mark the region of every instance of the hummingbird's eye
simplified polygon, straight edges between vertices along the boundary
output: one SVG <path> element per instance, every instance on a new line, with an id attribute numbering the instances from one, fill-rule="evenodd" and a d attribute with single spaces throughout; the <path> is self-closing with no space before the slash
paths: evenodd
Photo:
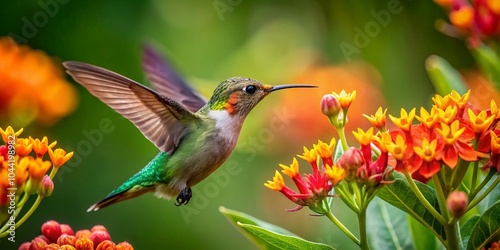
<path id="1" fill-rule="evenodd" d="M 255 85 L 248 85 L 250 86 L 246 86 L 243 90 L 247 93 L 250 94 L 254 94 L 256 92 L 257 88 Z"/>

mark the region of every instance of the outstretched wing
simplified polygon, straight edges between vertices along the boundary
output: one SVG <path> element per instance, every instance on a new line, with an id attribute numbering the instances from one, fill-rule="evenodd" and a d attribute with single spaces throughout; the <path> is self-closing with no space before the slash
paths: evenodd
<path id="1" fill-rule="evenodd" d="M 75 80 L 86 88 L 95 96 L 119 113 L 128 119 L 152 142 L 161 150 L 170 154 L 177 148 L 181 139 L 187 131 L 186 126 L 187 122 L 193 121 L 199 118 L 191 112 L 175 101 L 165 96 L 160 95 L 154 91 L 132 80 L 111 71 L 92 65 L 79 62 L 64 62 L 63 64 L 67 71 Z"/>
<path id="2" fill-rule="evenodd" d="M 207 99 L 191 87 L 179 76 L 168 62 L 152 47 L 145 45 L 143 51 L 143 58 L 142 58 L 144 70 L 148 79 L 156 90 L 162 95 L 166 96 L 184 105 L 188 109 L 193 112 L 197 111 L 207 103 Z"/>

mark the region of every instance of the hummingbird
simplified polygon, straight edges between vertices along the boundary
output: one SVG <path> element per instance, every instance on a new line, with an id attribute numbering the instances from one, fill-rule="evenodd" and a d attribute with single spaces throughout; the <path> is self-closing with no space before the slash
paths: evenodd
<path id="1" fill-rule="evenodd" d="M 175 196 L 176 206 L 187 204 L 192 196 L 192 187 L 207 177 L 226 161 L 235 147 L 243 122 L 251 110 L 265 97 L 274 91 L 291 88 L 312 88 L 318 86 L 303 84 L 293 84 L 270 86 L 250 78 L 242 77 L 233 77 L 223 81 L 214 89 L 212 97 L 208 100 L 187 84 L 173 69 L 169 62 L 150 46 L 146 46 L 143 51 L 143 67 L 146 75 L 154 90 L 119 74 L 103 68 L 82 62 L 68 61 L 63 63 L 67 73 L 96 97 L 134 124 L 160 151 L 147 165 L 100 201 L 92 205 L 87 211 L 96 211 L 107 206 L 151 192 L 160 198 L 170 199 Z"/>

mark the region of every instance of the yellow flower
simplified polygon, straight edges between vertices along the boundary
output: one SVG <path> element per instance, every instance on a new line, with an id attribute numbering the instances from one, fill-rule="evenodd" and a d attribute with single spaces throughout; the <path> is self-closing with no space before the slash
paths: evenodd
<path id="1" fill-rule="evenodd" d="M 313 148 L 313 149 L 310 150 L 308 149 L 304 146 L 303 148 L 304 152 L 302 155 L 297 155 L 298 157 L 303 159 L 309 162 L 310 163 L 316 163 L 318 159 L 318 154 L 317 150 Z"/>
<path id="2" fill-rule="evenodd" d="M 428 128 L 431 128 L 436 122 L 438 118 L 437 109 L 438 108 L 434 107 L 432 108 L 430 113 L 425 109 L 422 107 L 421 106 L 420 112 L 420 116 L 416 116 L 416 119 L 423 124 Z"/>
<path id="3" fill-rule="evenodd" d="M 434 160 L 436 153 L 437 144 L 437 140 L 435 139 L 430 142 L 427 138 L 424 138 L 422 142 L 422 146 L 420 147 L 414 147 L 414 150 L 417 155 L 427 162 L 430 162 Z"/>
<path id="4" fill-rule="evenodd" d="M 462 6 L 457 10 L 452 11 L 449 15 L 450 20 L 452 24 L 460 28 L 467 29 L 471 28 L 474 18 L 474 9 L 470 6 Z"/>
<path id="5" fill-rule="evenodd" d="M 276 170 L 275 175 L 273 178 L 273 181 L 267 181 L 264 185 L 272 190 L 277 191 L 281 191 L 285 186 L 284 180 L 281 174 L 277 171 Z"/>
<path id="6" fill-rule="evenodd" d="M 405 154 L 407 147 L 405 140 L 404 140 L 403 136 L 398 134 L 396 137 L 396 139 L 395 143 L 390 143 L 387 147 L 388 150 L 395 159 L 401 161 L 404 159 Z"/>
<path id="7" fill-rule="evenodd" d="M 315 150 L 322 159 L 324 159 L 331 158 L 334 151 L 335 145 L 336 143 L 335 138 L 332 138 L 329 144 L 326 143 L 321 141 L 322 140 L 318 140 L 318 143 L 314 145 L 313 146 Z"/>
<path id="8" fill-rule="evenodd" d="M 454 90 L 452 90 L 452 91 L 449 95 L 450 99 L 459 107 L 457 108 L 463 108 L 468 102 L 471 92 L 469 89 L 464 95 L 460 96 L 460 94 Z"/>
<path id="9" fill-rule="evenodd" d="M 487 117 L 487 112 L 483 110 L 476 116 L 473 111 L 469 108 L 468 111 L 468 115 L 471 126 L 475 133 L 481 134 L 487 130 L 490 126 L 494 120 L 496 116 L 495 114 L 488 116 Z"/>
<path id="10" fill-rule="evenodd" d="M 64 164 L 69 160 L 70 160 L 74 153 L 74 152 L 65 153 L 67 152 L 63 149 L 59 148 L 54 151 L 53 151 L 51 147 L 49 147 L 48 150 L 50 158 L 56 169 Z"/>
<path id="11" fill-rule="evenodd" d="M 11 126 L 8 126 L 5 130 L 5 131 L 0 128 L 0 133 L 2 136 L 3 141 L 7 144 L 12 139 L 8 137 L 10 136 L 14 136 L 13 140 L 14 139 L 16 138 L 23 132 L 23 128 L 22 128 L 16 132 L 14 130 Z"/>
<path id="12" fill-rule="evenodd" d="M 438 115 L 439 120 L 444 123 L 449 124 L 454 120 L 457 114 L 458 110 L 457 106 L 453 105 L 454 106 L 449 106 L 444 110 L 440 108 L 437 109 Z"/>
<path id="13" fill-rule="evenodd" d="M 449 145 L 454 144 L 462 134 L 465 130 L 465 127 L 460 128 L 458 119 L 457 121 L 456 119 L 451 125 L 448 125 L 444 123 L 441 123 L 441 128 L 437 128 L 436 130 L 443 138 L 445 143 Z"/>
<path id="14" fill-rule="evenodd" d="M 345 175 L 345 171 L 343 168 L 336 166 L 332 166 L 326 165 L 325 173 L 326 173 L 329 178 L 330 182 L 335 186 L 336 185 L 343 179 Z"/>
<path id="15" fill-rule="evenodd" d="M 381 129 L 385 127 L 386 119 L 386 115 L 387 109 L 383 110 L 382 111 L 382 107 L 379 107 L 374 115 L 369 116 L 364 114 L 363 115 L 364 117 L 368 119 L 373 126 L 379 129 Z"/>
<path id="16" fill-rule="evenodd" d="M 352 93 L 346 93 L 345 90 L 343 90 L 338 94 L 334 92 L 332 94 L 337 98 L 339 102 L 341 107 L 344 109 L 348 109 L 355 98 L 356 97 L 356 93 L 355 89 Z"/>
<path id="17" fill-rule="evenodd" d="M 400 112 L 401 117 L 399 118 L 389 115 L 390 118 L 392 122 L 402 130 L 405 131 L 409 131 L 412 124 L 412 122 L 415 117 L 415 108 L 413 108 L 408 114 L 407 111 L 402 108 Z"/>
<path id="18" fill-rule="evenodd" d="M 354 136 L 356 139 L 360 144 L 365 146 L 370 144 L 373 138 L 374 129 L 371 127 L 365 132 L 360 128 L 357 129 L 357 132 L 355 131 L 352 132 Z"/>
<path id="19" fill-rule="evenodd" d="M 282 172 L 291 178 L 292 178 L 298 174 L 299 174 L 299 165 L 297 160 L 294 156 L 292 164 L 289 166 L 287 166 L 283 164 L 279 164 L 280 167 L 283 168 Z"/>

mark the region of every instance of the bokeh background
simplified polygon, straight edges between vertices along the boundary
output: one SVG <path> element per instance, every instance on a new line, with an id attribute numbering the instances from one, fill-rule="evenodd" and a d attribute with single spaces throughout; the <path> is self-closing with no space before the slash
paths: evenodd
<path id="1" fill-rule="evenodd" d="M 0 13 L 0 36 L 13 36 L 19 43 L 44 52 L 57 63 L 68 60 L 83 61 L 113 70 L 147 85 L 140 62 L 142 45 L 153 43 L 175 66 L 183 77 L 206 96 L 224 79 L 239 75 L 254 78 L 268 84 L 293 83 L 307 83 L 319 85 L 315 90 L 290 90 L 274 93 L 253 110 L 244 124 L 237 148 L 227 162 L 213 175 L 195 187 L 193 200 L 186 206 L 176 207 L 173 203 L 147 195 L 112 206 L 97 212 L 86 213 L 86 209 L 143 167 L 159 151 L 137 129 L 71 79 L 65 76 L 74 92 L 52 97 L 53 101 L 71 97 L 75 106 L 61 119 L 41 122 L 22 115 L 2 116 L 0 127 L 12 126 L 25 127 L 24 135 L 39 137 L 46 135 L 64 148 L 75 152 L 75 156 L 59 171 L 52 196 L 44 200 L 37 211 L 16 233 L 16 245 L 2 238 L 0 249 L 16 249 L 18 244 L 32 239 L 39 234 L 42 223 L 51 219 L 70 225 L 76 230 L 104 224 L 115 242 L 128 241 L 137 249 L 256 249 L 217 210 L 221 206 L 242 211 L 285 228 L 309 240 L 323 242 L 340 249 L 350 249 L 355 246 L 327 220 L 310 216 L 307 209 L 292 214 L 283 210 L 295 206 L 280 194 L 264 187 L 263 183 L 272 177 L 279 163 L 289 164 L 294 156 L 302 152 L 302 146 L 309 147 L 319 139 L 328 141 L 337 134 L 319 109 L 319 101 L 324 94 L 344 89 L 348 91 L 357 90 L 358 96 L 349 114 L 349 129 L 368 126 L 361 114 L 372 114 L 380 106 L 387 107 L 389 113 L 398 114 L 401 108 L 426 106 L 434 92 L 424 66 L 427 58 L 434 54 L 445 58 L 456 68 L 476 79 L 471 56 L 463 41 L 445 36 L 435 29 L 435 20 L 446 19 L 446 13 L 432 1 L 260 1 L 234 0 L 188 1 L 133 0 L 103 1 L 40 0 L 36 1 L 4 1 Z M 334 212 L 352 231 L 357 232 L 354 215 L 339 203 L 335 203 Z M 37 26 L 33 20 L 43 15 L 39 12 L 46 12 L 47 22 L 39 18 Z M 391 14 L 380 20 L 381 10 Z M 34 95 L 45 96 L 43 88 Z M 26 27 L 29 21 L 36 29 Z M 9 89 L 0 89 L 5 95 Z"/>

